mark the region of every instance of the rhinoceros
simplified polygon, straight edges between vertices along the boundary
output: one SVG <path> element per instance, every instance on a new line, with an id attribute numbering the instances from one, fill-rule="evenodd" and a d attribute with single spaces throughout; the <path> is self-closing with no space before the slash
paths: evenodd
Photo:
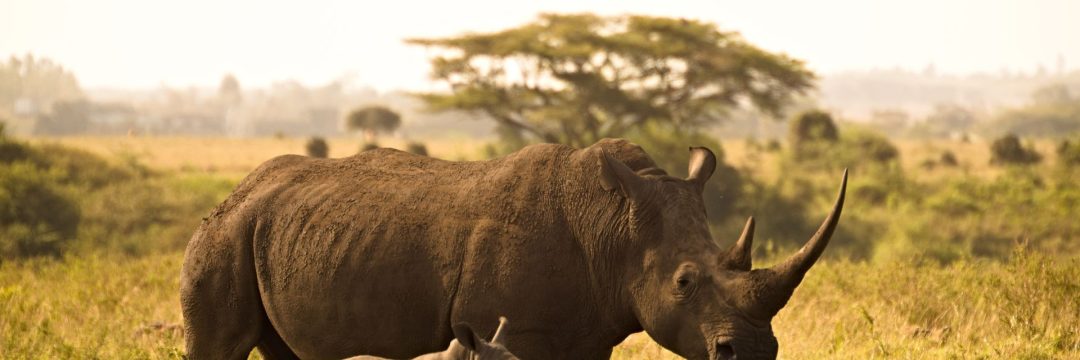
<path id="1" fill-rule="evenodd" d="M 779 348 L 770 323 L 822 253 L 836 227 L 841 212 L 847 178 L 846 170 L 835 205 L 817 232 L 796 254 L 770 268 L 751 269 L 752 217 L 736 244 L 724 250 L 711 237 L 701 193 L 717 164 L 714 154 L 706 148 L 691 147 L 687 179 L 667 175 L 640 147 L 625 140 L 606 139 L 584 149 L 552 144 L 531 145 L 504 157 L 485 161 L 445 161 L 388 149 L 369 150 L 347 158 L 319 159 L 293 155 L 279 156 L 257 167 L 198 227 L 186 249 L 180 288 L 187 355 L 193 359 L 243 359 L 255 347 L 268 358 L 330 359 L 362 354 L 403 359 L 441 350 L 453 338 L 452 323 L 469 322 L 488 334 L 495 325 L 484 321 L 504 314 L 515 322 L 505 335 L 509 350 L 523 359 L 604 359 L 629 335 L 643 330 L 660 345 L 689 359 L 774 359 Z"/>
<path id="2" fill-rule="evenodd" d="M 500 322 L 490 342 L 485 341 L 477 335 L 467 323 L 461 323 L 454 325 L 453 330 L 455 337 L 451 342 L 447 349 L 441 352 L 426 354 L 415 358 L 412 360 L 517 360 L 518 358 L 508 351 L 503 343 L 502 338 L 508 321 L 504 317 L 500 317 Z M 345 360 L 388 360 L 380 357 L 362 355 L 349 358 Z"/>

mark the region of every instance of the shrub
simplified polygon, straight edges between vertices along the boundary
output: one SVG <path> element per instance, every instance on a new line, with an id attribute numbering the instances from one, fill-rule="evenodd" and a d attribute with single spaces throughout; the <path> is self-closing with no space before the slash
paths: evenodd
<path id="1" fill-rule="evenodd" d="M 162 251 L 173 251 L 182 249 L 201 220 L 214 206 L 222 201 L 235 185 L 233 181 L 202 175 L 176 175 L 118 182 L 85 195 L 82 208 L 83 219 L 80 225 L 76 250 L 104 251 L 129 255 L 140 255 Z"/>
<path id="2" fill-rule="evenodd" d="M 1043 157 L 1031 147 L 1024 147 L 1021 143 L 1019 138 L 1014 134 L 1007 134 L 995 140 L 991 145 L 991 164 L 996 165 L 1004 165 L 1013 164 L 1022 165 L 1038 163 Z"/>
<path id="3" fill-rule="evenodd" d="M 133 157 L 126 157 L 115 163 L 87 152 L 56 145 L 29 145 L 0 137 L 0 147 L 8 156 L 0 160 L 0 259 L 5 260 L 37 256 L 60 255 L 65 252 L 85 250 L 142 254 L 163 250 L 177 250 L 182 248 L 201 218 L 209 209 L 222 200 L 234 185 L 229 181 L 179 176 L 164 177 L 149 171 Z"/>
<path id="4" fill-rule="evenodd" d="M 8 259 L 48 255 L 59 255 L 69 241 L 73 239 L 80 220 L 79 206 L 74 197 L 75 193 L 68 184 L 75 183 L 71 174 L 85 174 L 93 172 L 80 169 L 70 169 L 66 166 L 54 166 L 55 161 L 31 146 L 5 137 L 0 127 L 0 259 Z"/>
<path id="5" fill-rule="evenodd" d="M 985 179 L 975 176 L 965 175 L 922 187 L 912 193 L 920 196 L 899 198 L 904 204 L 888 212 L 891 236 L 880 243 L 906 242 L 914 251 L 907 255 L 924 256 L 944 262 L 971 257 L 1005 258 L 1018 242 L 1028 241 L 1031 248 L 1048 253 L 1075 254 L 1080 248 L 1075 241 L 1076 234 L 1080 234 L 1080 223 L 1073 220 L 1076 204 L 1080 203 L 1080 185 L 1070 178 L 1045 177 L 1024 169 L 1010 169 L 993 179 Z"/>
<path id="6" fill-rule="evenodd" d="M 798 115 L 789 126 L 789 142 L 793 148 L 799 149 L 806 143 L 825 141 L 826 142 L 836 142 L 839 138 L 837 128 L 833 119 L 829 113 L 818 110 L 811 110 Z"/>
<path id="7" fill-rule="evenodd" d="M 950 167 L 955 167 L 959 165 L 959 162 L 954 153 L 950 151 L 944 151 L 941 155 L 938 162 L 940 165 Z"/>
<path id="8" fill-rule="evenodd" d="M 406 151 L 414 154 L 426 156 L 429 154 L 426 147 L 423 143 L 417 142 L 409 142 L 406 147 Z"/>
<path id="9" fill-rule="evenodd" d="M 129 155 L 120 155 L 121 164 L 113 164 L 101 157 L 86 151 L 54 144 L 45 144 L 34 147 L 30 160 L 40 167 L 58 169 L 64 175 L 60 180 L 63 184 L 80 186 L 90 190 L 98 189 L 112 183 L 129 180 L 133 178 L 151 176 L 151 171 L 140 163 L 136 157 Z"/>
<path id="10" fill-rule="evenodd" d="M 380 147 L 377 143 L 371 142 L 373 143 L 366 143 L 361 146 L 361 152 L 380 148 Z"/>
<path id="11" fill-rule="evenodd" d="M 1062 140 L 1057 148 L 1058 161 L 1062 166 L 1070 167 L 1080 165 L 1080 136 L 1076 140 L 1072 141 L 1068 139 Z"/>
<path id="12" fill-rule="evenodd" d="M 779 140 L 775 139 L 768 139 L 764 147 L 767 152 L 777 152 L 781 150 L 781 145 Z"/>
<path id="13" fill-rule="evenodd" d="M 871 160 L 878 163 L 887 163 L 898 159 L 899 152 L 895 146 L 885 137 L 877 133 L 869 131 L 852 131 L 844 135 L 844 139 L 842 140 L 845 150 L 854 151 L 853 155 Z"/>
<path id="14" fill-rule="evenodd" d="M 74 238 L 80 219 L 80 211 L 71 191 L 61 185 L 62 171 L 42 169 L 29 162 L 16 162 L 8 164 L 0 164 L 0 230 L 0 259 L 8 259 L 48 255 L 59 255 L 67 243 Z"/>
<path id="15" fill-rule="evenodd" d="M 843 168 L 851 168 L 882 165 L 891 166 L 896 163 L 899 157 L 899 151 L 887 138 L 876 132 L 863 128 L 854 127 L 845 129 L 841 134 L 838 141 L 815 141 L 803 142 L 797 147 L 792 145 L 787 160 L 804 168 L 837 170 Z"/>
<path id="16" fill-rule="evenodd" d="M 0 136 L 0 163 L 9 163 L 21 160 L 28 159 L 31 155 L 29 148 L 20 143 L 8 140 Z"/>
<path id="17" fill-rule="evenodd" d="M 313 137 L 308 140 L 305 146 L 306 150 L 308 156 L 318 158 L 327 158 L 329 149 L 327 142 L 321 137 Z"/>
<path id="18" fill-rule="evenodd" d="M 884 136 L 866 128 L 850 127 L 839 133 L 831 115 L 821 111 L 811 111 L 798 116 L 789 128 L 789 158 L 807 167 L 823 167 L 831 169 L 842 167 L 851 167 L 863 164 L 885 164 L 897 160 L 900 151 Z"/>

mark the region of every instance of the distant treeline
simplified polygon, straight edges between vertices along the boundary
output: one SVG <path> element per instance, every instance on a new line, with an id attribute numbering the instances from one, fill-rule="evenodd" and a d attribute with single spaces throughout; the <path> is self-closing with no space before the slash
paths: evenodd
<path id="1" fill-rule="evenodd" d="M 166 135 L 256 137 L 283 136 L 350 136 L 353 129 L 347 126 L 347 116 L 354 109 L 375 105 L 388 107 L 402 115 L 402 124 L 396 135 L 404 137 L 428 137 L 434 134 L 473 137 L 490 136 L 492 126 L 460 112 L 429 113 L 424 110 L 420 101 L 404 93 L 396 92 L 380 94 L 369 88 L 352 89 L 342 80 L 318 86 L 307 86 L 294 81 L 283 81 L 263 89 L 244 89 L 236 76 L 224 75 L 217 89 L 182 89 L 166 88 L 142 91 L 88 91 L 81 88 L 73 73 L 50 60 L 27 55 L 0 63 L 0 121 L 7 123 L 9 133 L 21 135 Z"/>

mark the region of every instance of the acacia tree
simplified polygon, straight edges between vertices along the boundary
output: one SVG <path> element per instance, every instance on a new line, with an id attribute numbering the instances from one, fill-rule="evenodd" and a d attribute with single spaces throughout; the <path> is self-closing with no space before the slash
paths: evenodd
<path id="1" fill-rule="evenodd" d="M 692 20 L 644 16 L 603 17 L 590 14 L 543 14 L 535 22 L 503 31 L 433 39 L 409 39 L 408 43 L 446 50 L 431 59 L 433 79 L 449 84 L 450 92 L 418 94 L 433 109 L 478 111 L 493 119 L 505 130 L 540 141 L 585 146 L 605 137 L 620 137 L 649 123 L 667 126 L 676 131 L 690 130 L 722 120 L 726 111 L 736 106 L 747 105 L 777 115 L 793 95 L 810 88 L 813 75 L 801 62 L 781 54 L 769 53 L 746 42 L 736 33 L 720 31 L 714 24 Z"/>
<path id="2" fill-rule="evenodd" d="M 346 126 L 351 130 L 358 130 L 363 131 L 366 141 L 370 143 L 374 141 L 376 134 L 382 132 L 391 132 L 397 129 L 401 123 L 400 115 L 386 107 L 382 106 L 369 106 L 354 110 L 347 116 Z"/>

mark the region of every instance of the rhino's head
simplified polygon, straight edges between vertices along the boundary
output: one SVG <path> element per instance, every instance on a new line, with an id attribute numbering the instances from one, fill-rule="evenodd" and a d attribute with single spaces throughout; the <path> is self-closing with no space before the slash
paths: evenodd
<path id="1" fill-rule="evenodd" d="M 467 323 L 460 323 L 452 327 L 455 338 L 447 352 L 448 356 L 441 357 L 440 359 L 485 360 L 518 360 L 505 346 L 504 341 L 505 328 L 508 322 L 505 317 L 499 317 L 500 322 L 490 342 L 484 340 L 475 333 Z"/>
<path id="2" fill-rule="evenodd" d="M 736 244 L 726 251 L 714 244 L 708 228 L 702 194 L 706 182 L 715 168 L 715 156 L 707 148 L 691 148 L 688 178 L 683 179 L 646 172 L 637 173 L 605 153 L 601 162 L 601 186 L 624 198 L 624 209 L 628 209 L 627 231 L 622 235 L 643 245 L 640 267 L 631 266 L 637 273 L 628 275 L 627 286 L 638 321 L 651 337 L 664 347 L 690 359 L 771 359 L 776 357 L 778 345 L 770 324 L 771 320 L 786 303 L 807 272 L 824 250 L 840 216 L 847 179 L 846 171 L 833 210 L 818 230 L 799 252 L 772 268 L 752 269 L 750 257 L 754 223 L 750 218 Z"/>

